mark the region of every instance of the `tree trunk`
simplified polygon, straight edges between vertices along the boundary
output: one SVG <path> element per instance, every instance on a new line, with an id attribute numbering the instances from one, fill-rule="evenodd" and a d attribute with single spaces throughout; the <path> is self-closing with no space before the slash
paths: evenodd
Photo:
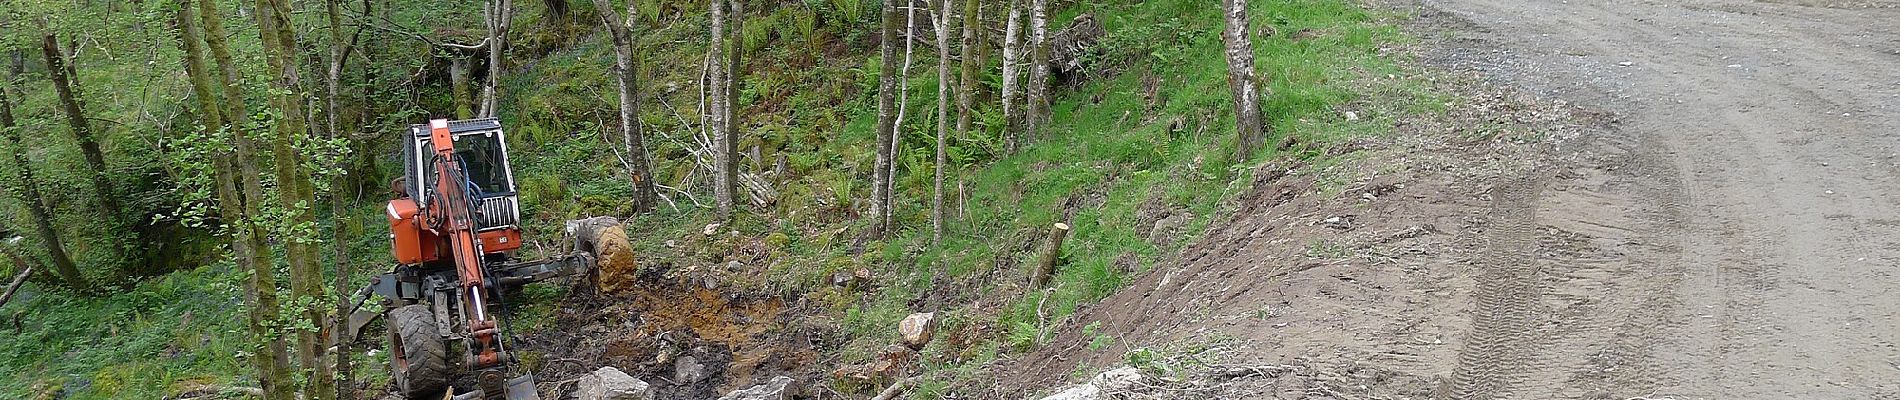
<path id="1" fill-rule="evenodd" d="M 82 153 L 93 188 L 109 221 L 118 221 L 125 216 L 109 179 L 103 153 L 84 111 L 84 104 L 75 81 L 74 71 L 61 50 L 52 31 L 48 30 L 43 37 L 42 46 L 48 72 L 73 135 Z"/>
<path id="2" fill-rule="evenodd" d="M 341 181 L 348 175 L 339 175 L 330 184 L 331 217 L 333 222 L 331 243 L 334 275 L 333 285 L 335 308 L 323 324 L 323 331 L 330 332 L 332 336 L 323 338 L 323 342 L 334 342 L 336 347 L 328 362 L 321 362 L 319 366 L 332 366 L 327 370 L 319 368 L 312 391 L 321 391 L 315 399 L 354 399 L 350 389 L 353 379 L 350 358 L 351 342 L 342 338 L 343 321 L 349 312 L 349 281 L 352 274 L 348 245 L 347 220 L 348 186 Z M 331 46 L 324 84 L 325 129 L 332 140 L 343 140 L 343 149 L 349 149 L 351 134 L 342 132 L 339 117 L 341 79 L 349 56 L 354 48 L 356 38 L 352 37 L 349 42 L 344 42 L 340 0 L 325 0 L 325 8 L 331 42 Z M 334 168 L 346 171 L 348 166 L 348 153 L 337 155 Z"/>
<path id="3" fill-rule="evenodd" d="M 278 227 L 279 235 L 284 244 L 293 301 L 309 301 L 313 305 L 323 303 L 320 271 L 314 238 L 304 237 L 300 227 L 314 225 L 314 190 L 309 171 L 301 166 L 305 157 L 293 147 L 299 137 L 308 135 L 301 80 L 297 60 L 300 56 L 289 18 L 291 11 L 287 0 L 257 0 L 255 12 L 268 66 L 275 74 L 272 87 L 276 95 L 272 101 L 277 111 L 271 148 L 278 187 L 279 206 L 288 214 L 287 226 Z M 326 348 L 314 330 L 297 330 L 296 347 L 299 363 L 306 375 L 312 397 L 320 400 L 333 392 L 316 377 L 329 371 L 319 363 Z M 300 317 L 319 327 L 326 318 L 323 307 L 307 307 Z"/>
<path id="4" fill-rule="evenodd" d="M 967 138 L 971 127 L 977 93 L 982 89 L 978 74 L 986 63 L 983 38 L 982 2 L 981 0 L 964 0 L 962 20 L 961 58 L 959 64 L 960 70 L 958 104 L 957 138 Z"/>
<path id="5" fill-rule="evenodd" d="M 1027 91 L 1027 112 L 1025 116 L 1024 143 L 1040 140 L 1048 112 L 1049 48 L 1048 43 L 1047 0 L 1032 0 L 1030 16 L 1030 36 L 1028 46 L 1031 57 L 1030 74 Z"/>
<path id="6" fill-rule="evenodd" d="M 89 286 L 70 256 L 65 252 L 61 238 L 53 225 L 52 215 L 39 189 L 39 183 L 32 170 L 32 166 L 21 139 L 20 130 L 16 123 L 5 85 L 0 85 L 0 137 L 6 141 L 13 162 L 18 189 L 11 192 L 25 206 L 35 226 L 35 230 L 53 263 L 55 272 L 70 287 L 76 290 L 88 290 Z M 9 81 L 14 77 L 8 76 Z"/>
<path id="7" fill-rule="evenodd" d="M 710 49 L 712 56 L 708 77 L 711 100 L 708 109 L 714 156 L 714 196 L 717 218 L 723 221 L 731 217 L 735 201 L 736 184 L 733 174 L 728 174 L 734 162 L 734 152 L 727 150 L 735 146 L 728 142 L 727 130 L 729 126 L 727 119 L 731 114 L 726 111 L 732 101 L 727 87 L 731 82 L 729 77 L 731 69 L 727 29 L 727 0 L 710 0 L 709 10 L 711 16 Z"/>
<path id="8" fill-rule="evenodd" d="M 1059 261 L 1062 246 L 1071 229 L 1067 223 L 1055 223 L 1049 235 L 1049 245 L 1039 259 L 1036 270 L 1032 278 L 1031 287 L 1041 288 L 1047 285 L 1052 279 Z"/>
<path id="9" fill-rule="evenodd" d="M 487 44 L 488 66 L 488 75 L 483 84 L 480 107 L 477 117 L 496 117 L 498 110 L 499 84 L 503 74 L 503 56 L 507 51 L 506 36 L 511 24 L 514 8 L 511 0 L 488 0 L 484 7 L 485 22 L 488 30 Z"/>
<path id="10" fill-rule="evenodd" d="M 1254 69 L 1254 55 L 1248 31 L 1249 20 L 1246 0 L 1223 0 L 1225 9 L 1225 28 L 1222 35 L 1225 45 L 1226 60 L 1228 65 L 1230 89 L 1233 95 L 1237 138 L 1234 160 L 1244 161 L 1260 148 L 1267 132 L 1260 103 L 1263 96 L 1263 90 Z"/>
<path id="11" fill-rule="evenodd" d="M 870 207 L 870 215 L 874 220 L 872 227 L 872 237 L 883 237 L 886 233 L 888 221 L 884 216 L 891 205 L 887 195 L 892 189 L 891 166 L 894 162 L 892 137 L 895 131 L 896 115 L 895 95 L 897 90 L 898 48 L 898 7 L 895 1 L 884 1 L 881 13 L 880 42 L 881 66 L 879 72 L 878 118 L 875 135 L 876 156 L 873 170 L 872 200 Z"/>
<path id="12" fill-rule="evenodd" d="M 941 243 L 944 217 L 943 206 L 943 185 L 948 162 L 947 153 L 948 137 L 950 130 L 950 115 L 951 98 L 958 96 L 952 91 L 953 85 L 950 64 L 951 45 L 949 41 L 954 4 L 951 0 L 940 0 L 938 10 L 934 25 L 938 50 L 938 83 L 937 126 L 932 202 L 932 242 Z M 957 104 L 963 104 L 960 99 Z"/>
<path id="13" fill-rule="evenodd" d="M 744 47 L 741 40 L 744 20 L 743 0 L 728 0 L 729 8 L 725 14 L 729 21 L 724 42 L 729 59 L 724 69 L 726 82 L 724 86 L 726 92 L 722 106 L 723 113 L 720 151 L 727 155 L 719 167 L 721 176 L 725 183 L 728 195 L 725 199 L 727 207 L 722 219 L 729 219 L 738 203 L 740 153 L 738 149 L 739 136 L 737 131 L 739 124 L 740 95 L 743 83 L 742 76 L 744 72 L 742 58 Z"/>
<path id="14" fill-rule="evenodd" d="M 20 271 L 6 287 L 4 292 L 0 292 L 0 306 L 4 306 L 24 283 L 28 277 L 32 274 L 33 270 L 20 256 L 12 252 L 6 252 L 7 256 Z"/>
<path id="15" fill-rule="evenodd" d="M 1018 149 L 1022 140 L 1019 130 L 1021 119 L 1018 98 L 1020 94 L 1020 62 L 1022 41 L 1019 36 L 1021 31 L 1021 0 L 1010 0 L 1002 50 L 1001 83 L 1001 106 L 1004 119 L 1006 152 L 1013 153 Z"/>
<path id="16" fill-rule="evenodd" d="M 451 85 L 451 93 L 454 110 L 455 119 L 468 119 L 475 117 L 473 101 L 470 96 L 469 83 L 470 66 L 467 56 L 451 53 L 449 70 Z"/>
<path id="17" fill-rule="evenodd" d="M 614 44 L 615 58 L 614 70 L 619 98 L 619 128 L 628 157 L 627 166 L 629 177 L 634 193 L 633 200 L 636 213 L 643 213 L 657 209 L 657 196 L 644 143 L 643 127 L 639 117 L 638 77 L 641 63 L 634 47 L 638 41 L 637 8 L 631 4 L 627 7 L 624 19 L 616 14 L 610 0 L 593 0 L 602 21 L 612 38 Z"/>
<path id="18" fill-rule="evenodd" d="M 982 8 L 982 0 L 964 0 L 962 21 L 963 25 L 959 83 L 961 87 L 958 91 L 958 114 L 956 137 L 960 139 L 969 138 L 977 89 L 980 85 L 978 72 L 985 62 L 981 54 L 984 46 L 980 36 L 982 24 L 981 12 Z M 943 208 L 942 184 L 943 178 L 941 173 L 938 179 L 937 197 L 938 208 Z M 950 168 L 946 154 L 940 150 L 938 162 L 941 168 Z M 939 211 L 939 220 L 944 219 L 943 212 Z M 940 239 L 942 229 L 940 226 L 937 233 Z M 940 148 L 945 147 L 940 143 Z"/>
<path id="19" fill-rule="evenodd" d="M 895 177 L 899 163 L 897 158 L 901 157 L 903 130 L 908 116 L 909 80 L 916 41 L 916 12 L 915 0 L 905 0 L 905 21 L 904 30 L 905 44 L 902 65 L 898 73 L 898 81 L 897 114 L 893 124 L 890 141 L 891 145 L 892 162 L 888 166 L 886 178 L 890 180 L 883 202 L 886 206 L 882 215 L 882 223 L 888 227 L 892 225 L 894 219 Z"/>
<path id="20" fill-rule="evenodd" d="M 250 217 L 261 215 L 259 203 L 262 199 L 261 178 L 253 159 L 255 146 L 241 123 L 247 116 L 235 65 L 224 41 L 226 36 L 214 0 L 197 0 L 200 21 L 204 24 L 204 40 L 218 66 L 216 75 L 204 70 L 203 54 L 194 50 L 197 30 L 186 6 L 181 9 L 181 40 L 187 44 L 187 72 L 198 71 L 192 77 L 194 96 L 199 98 L 200 109 L 207 129 L 213 132 L 224 131 L 224 121 L 231 121 L 230 131 L 234 146 L 213 155 L 220 216 L 232 241 L 233 256 L 239 268 L 248 268 L 252 275 L 245 282 L 246 300 L 250 303 L 249 328 L 260 356 L 251 356 L 265 400 L 289 400 L 294 398 L 287 347 L 282 337 L 272 332 L 270 326 L 279 319 L 274 270 L 269 264 L 259 262 L 257 252 L 264 247 L 262 233 Z M 224 97 L 221 108 L 211 96 L 212 76 L 218 77 Z"/>

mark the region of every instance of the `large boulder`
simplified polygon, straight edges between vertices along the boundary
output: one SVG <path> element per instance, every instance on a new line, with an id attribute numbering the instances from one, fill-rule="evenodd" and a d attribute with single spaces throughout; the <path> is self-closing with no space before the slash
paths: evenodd
<path id="1" fill-rule="evenodd" d="M 749 388 L 732 392 L 720 398 L 719 400 L 790 400 L 796 395 L 795 379 L 784 376 L 777 376 L 768 382 Z"/>
<path id="2" fill-rule="evenodd" d="M 613 367 L 603 367 L 583 377 L 579 382 L 579 389 L 576 393 L 576 397 L 580 400 L 651 400 L 655 397 L 648 384 Z"/>
<path id="3" fill-rule="evenodd" d="M 914 349 L 921 349 L 931 340 L 935 327 L 936 317 L 934 313 L 914 313 L 900 321 L 899 329 L 905 344 Z"/>

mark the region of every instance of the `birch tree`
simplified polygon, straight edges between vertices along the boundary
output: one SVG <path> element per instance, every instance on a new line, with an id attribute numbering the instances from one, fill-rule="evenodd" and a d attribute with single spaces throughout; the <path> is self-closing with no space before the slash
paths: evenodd
<path id="1" fill-rule="evenodd" d="M 935 165 L 932 201 L 932 237 L 934 242 L 941 242 L 944 215 L 943 208 L 943 186 L 947 164 L 947 138 L 950 131 L 950 109 L 952 98 L 957 97 L 957 93 L 952 91 L 951 58 L 950 38 L 953 4 L 951 0 L 939 0 L 937 12 L 932 25 L 935 29 L 938 61 L 938 79 L 937 128 L 935 152 Z"/>
<path id="2" fill-rule="evenodd" d="M 736 183 L 733 174 L 728 173 L 734 165 L 734 152 L 729 150 L 735 147 L 727 138 L 730 122 L 726 120 L 731 116 L 727 109 L 732 101 L 728 87 L 731 82 L 729 75 L 731 71 L 727 25 L 727 0 L 711 0 L 710 43 L 711 61 L 708 74 L 710 98 L 708 108 L 709 124 L 712 135 L 713 152 L 715 157 L 714 168 L 714 194 L 717 218 L 723 221 L 731 217 L 735 202 Z"/>
<path id="3" fill-rule="evenodd" d="M 629 1 L 623 18 L 617 13 L 609 0 L 592 0 L 602 21 L 613 41 L 615 56 L 614 70 L 619 98 L 619 128 L 625 148 L 629 179 L 634 192 L 633 199 L 635 212 L 646 212 L 657 208 L 657 194 L 650 171 L 650 160 L 644 146 L 644 136 L 639 118 L 639 68 L 643 59 L 636 52 L 634 47 L 639 37 L 637 8 L 634 1 Z"/>
<path id="4" fill-rule="evenodd" d="M 721 152 L 726 155 L 720 172 L 727 186 L 727 199 L 728 209 L 724 214 L 726 219 L 730 217 L 739 200 L 738 166 L 740 159 L 738 151 L 738 133 L 740 101 L 740 95 L 743 83 L 741 77 L 743 73 L 742 55 L 744 48 L 741 38 L 743 30 L 744 13 L 743 0 L 728 0 L 729 7 L 725 16 L 729 19 L 725 44 L 728 60 L 725 70 L 725 100 L 722 105 L 723 119 Z"/>
<path id="5" fill-rule="evenodd" d="M 1225 25 L 1222 36 L 1225 43 L 1225 57 L 1228 65 L 1230 90 L 1233 97 L 1237 138 L 1234 160 L 1244 160 L 1260 147 L 1267 132 L 1261 107 L 1263 90 L 1254 68 L 1254 54 L 1248 32 L 1249 20 L 1246 0 L 1223 0 Z"/>
<path id="6" fill-rule="evenodd" d="M 897 172 L 899 152 L 903 150 L 903 131 L 908 115 L 911 69 L 916 41 L 916 13 L 915 0 L 906 0 L 905 9 L 905 20 L 903 33 L 905 44 L 901 67 L 898 72 L 898 82 L 897 113 L 890 135 L 892 162 L 888 164 L 886 179 L 892 180 L 887 185 L 889 190 L 885 192 L 883 201 L 886 205 L 881 216 L 885 225 L 890 225 L 894 218 L 894 200 L 896 191 L 895 178 Z"/>
<path id="7" fill-rule="evenodd" d="M 484 20 L 487 30 L 486 42 L 488 59 L 488 75 L 483 84 L 480 101 L 480 106 L 477 116 L 483 118 L 497 116 L 498 109 L 499 88 L 503 73 L 503 56 L 507 50 L 507 33 L 511 25 L 514 9 L 512 0 L 487 0 L 484 4 Z"/>
<path id="8" fill-rule="evenodd" d="M 1047 0 L 1031 0 L 1029 49 L 1030 55 L 1030 74 L 1027 91 L 1027 108 L 1025 117 L 1024 142 L 1040 140 L 1041 130 L 1046 122 L 1048 102 L 1049 58 L 1047 10 Z"/>
<path id="9" fill-rule="evenodd" d="M 1002 47 L 1001 86 L 1001 107 L 1005 122 L 1006 151 L 1013 153 L 1020 145 L 1021 137 L 1019 130 L 1021 120 L 1019 104 L 1020 88 L 1020 63 L 1022 40 L 1019 36 L 1021 31 L 1021 0 L 1008 0 L 1008 13 Z"/>

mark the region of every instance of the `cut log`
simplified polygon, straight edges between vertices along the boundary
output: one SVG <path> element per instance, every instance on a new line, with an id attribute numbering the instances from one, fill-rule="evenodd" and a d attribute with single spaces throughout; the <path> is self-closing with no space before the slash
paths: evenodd
<path id="1" fill-rule="evenodd" d="M 566 228 L 569 235 L 574 238 L 577 249 L 595 256 L 597 278 L 596 283 L 597 289 L 604 293 L 609 293 L 633 289 L 637 275 L 637 267 L 633 250 L 623 227 L 617 220 L 611 217 L 597 217 L 581 220 L 568 221 Z"/>
<path id="2" fill-rule="evenodd" d="M 1067 223 L 1055 223 L 1050 234 L 1049 244 L 1042 255 L 1032 280 L 1032 287 L 1042 287 L 1047 285 L 1051 280 L 1060 257 L 1061 249 L 1064 241 L 1071 228 Z"/>

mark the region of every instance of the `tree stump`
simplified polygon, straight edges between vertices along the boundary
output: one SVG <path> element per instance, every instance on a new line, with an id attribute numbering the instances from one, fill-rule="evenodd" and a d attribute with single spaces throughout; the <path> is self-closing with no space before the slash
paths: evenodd
<path id="1" fill-rule="evenodd" d="M 1049 237 L 1049 243 L 1041 257 L 1031 282 L 1033 287 L 1044 287 L 1051 281 L 1057 265 L 1063 243 L 1071 229 L 1067 223 L 1055 223 Z"/>

